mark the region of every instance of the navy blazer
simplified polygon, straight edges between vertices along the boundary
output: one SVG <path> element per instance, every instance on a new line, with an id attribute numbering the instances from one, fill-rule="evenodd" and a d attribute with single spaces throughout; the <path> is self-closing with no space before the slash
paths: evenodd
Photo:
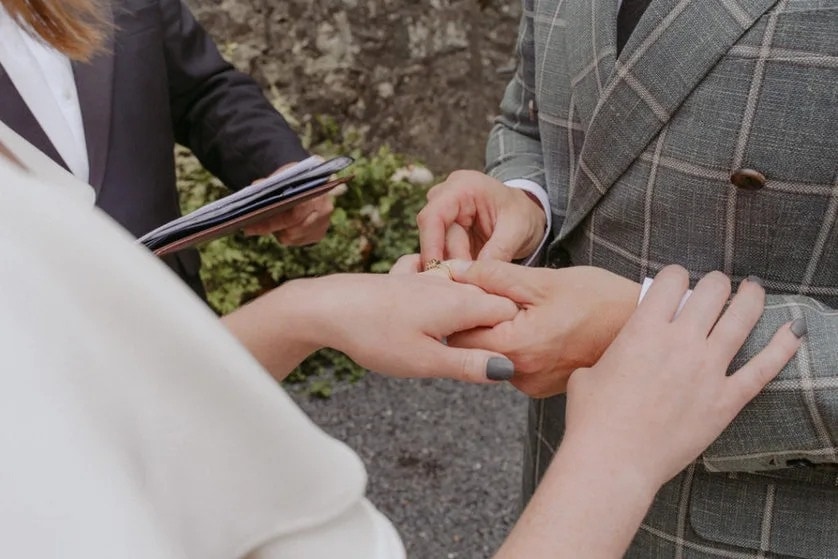
<path id="1" fill-rule="evenodd" d="M 236 70 L 222 58 L 212 40 L 184 3 L 178 0 L 114 0 L 108 13 L 115 28 L 106 50 L 89 63 L 73 63 L 85 132 L 90 168 L 90 181 L 96 192 L 97 205 L 137 237 L 180 215 L 175 182 L 174 143 L 189 146 L 205 167 L 231 188 L 240 188 L 288 163 L 308 156 L 296 135 L 263 95 L 255 80 Z M 24 102 L 4 70 L 0 69 L 0 119 L 60 164 L 66 165 Z M 164 259 L 200 295 L 204 292 L 198 275 L 200 262 L 196 251 L 188 250 Z"/>

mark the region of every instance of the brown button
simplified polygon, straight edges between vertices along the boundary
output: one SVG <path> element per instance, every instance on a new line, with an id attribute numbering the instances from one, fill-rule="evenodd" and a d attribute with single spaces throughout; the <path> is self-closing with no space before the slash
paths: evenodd
<path id="1" fill-rule="evenodd" d="M 766 180 L 765 176 L 761 173 L 753 169 L 744 168 L 734 171 L 730 177 L 730 182 L 737 187 L 746 190 L 758 190 L 765 186 Z"/>

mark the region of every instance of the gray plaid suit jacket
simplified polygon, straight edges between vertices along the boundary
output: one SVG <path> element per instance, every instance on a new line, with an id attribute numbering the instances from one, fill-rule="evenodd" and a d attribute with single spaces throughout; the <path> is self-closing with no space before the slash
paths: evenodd
<path id="1" fill-rule="evenodd" d="M 781 324 L 805 316 L 810 335 L 794 359 L 697 462 L 661 489 L 627 556 L 639 558 L 838 558 L 838 310 L 838 96 L 838 0 L 653 0 L 618 58 L 615 54 L 616 0 L 525 0 L 518 47 L 519 65 L 502 103 L 502 112 L 488 144 L 488 172 L 502 180 L 529 178 L 547 189 L 554 219 L 547 265 L 587 264 L 603 267 L 638 281 L 673 262 L 689 269 L 693 280 L 716 268 L 738 280 L 752 273 L 763 278 L 769 295 L 764 316 L 732 367 L 737 367 L 762 347 Z M 560 397 L 531 402 L 526 480 L 530 491 L 557 448 L 563 429 L 564 399 Z M 746 190 L 732 184 L 732 175 L 745 168 L 759 171 L 767 179 Z M 603 448 L 603 460 L 621 460 Z"/>

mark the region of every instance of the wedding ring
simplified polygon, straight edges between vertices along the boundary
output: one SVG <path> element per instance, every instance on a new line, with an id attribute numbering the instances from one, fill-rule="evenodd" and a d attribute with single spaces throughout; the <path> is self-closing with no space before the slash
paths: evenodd
<path id="1" fill-rule="evenodd" d="M 452 271 L 448 265 L 436 259 L 431 259 L 425 264 L 424 269 L 426 272 L 431 270 L 442 269 L 446 272 L 450 280 L 454 280 L 454 277 Z"/>

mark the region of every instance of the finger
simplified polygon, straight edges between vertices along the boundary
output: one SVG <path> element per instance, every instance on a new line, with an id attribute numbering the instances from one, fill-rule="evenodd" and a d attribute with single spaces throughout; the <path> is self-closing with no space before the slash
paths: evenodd
<path id="1" fill-rule="evenodd" d="M 296 223 L 288 224 L 281 228 L 273 232 L 282 232 L 285 239 L 289 241 L 300 240 L 311 235 L 319 231 L 328 221 L 329 216 L 323 215 L 314 210 L 309 210 L 309 212 L 298 221 Z"/>
<path id="2" fill-rule="evenodd" d="M 687 325 L 693 330 L 707 336 L 716 322 L 730 297 L 731 287 L 729 278 L 720 272 L 707 273 L 697 284 L 677 318 L 678 323 Z"/>
<path id="3" fill-rule="evenodd" d="M 313 213 L 303 224 L 295 228 L 282 231 L 278 237 L 281 243 L 290 246 L 303 246 L 319 242 L 325 235 L 330 225 L 330 220 L 328 215 L 321 215 Z"/>
<path id="4" fill-rule="evenodd" d="M 801 344 L 801 338 L 805 333 L 805 322 L 789 323 L 781 327 L 772 338 L 768 345 L 741 368 L 726 380 L 733 386 L 733 390 L 727 391 L 731 413 L 731 419 L 775 377 L 795 354 Z M 795 334 L 796 330 L 801 336 Z"/>
<path id="5" fill-rule="evenodd" d="M 492 327 L 478 327 L 471 329 L 459 331 L 448 335 L 447 340 L 448 345 L 453 347 L 468 348 L 490 348 L 501 351 L 505 351 L 509 346 L 506 342 L 509 338 L 509 326 L 505 321 Z"/>
<path id="6" fill-rule="evenodd" d="M 730 362 L 742 346 L 761 316 L 764 308 L 765 292 L 757 281 L 745 279 L 740 285 L 737 293 L 732 300 L 729 306 L 710 333 L 709 340 L 712 348 L 719 353 L 719 357 L 726 363 Z"/>
<path id="7" fill-rule="evenodd" d="M 520 248 L 521 241 L 519 229 L 512 219 L 503 219 L 497 221 L 494 230 L 477 257 L 478 260 L 499 260 L 505 262 L 511 262 L 516 256 Z"/>
<path id="8" fill-rule="evenodd" d="M 488 292 L 506 297 L 522 305 L 534 303 L 542 298 L 543 294 L 540 282 L 541 274 L 544 270 L 535 269 L 495 260 L 486 260 L 473 262 L 462 260 L 445 261 L 451 270 L 455 281 L 474 285 Z"/>
<path id="9" fill-rule="evenodd" d="M 429 269 L 421 272 L 421 275 L 429 277 L 438 277 L 450 281 L 452 279 L 448 270 L 443 264 L 438 267 Z"/>
<path id="10" fill-rule="evenodd" d="M 667 322 L 672 320 L 689 285 L 689 277 L 687 272 L 683 267 L 675 265 L 665 266 L 655 277 L 653 283 L 630 320 L 638 320 L 651 318 L 655 320 L 663 319 Z"/>
<path id="11" fill-rule="evenodd" d="M 447 336 L 453 333 L 468 330 L 479 327 L 488 327 L 511 320 L 518 314 L 519 310 L 515 303 L 504 297 L 485 293 L 472 287 L 452 283 L 445 288 L 450 290 L 448 297 L 439 297 L 433 300 L 438 301 L 435 316 L 436 334 Z"/>
<path id="12" fill-rule="evenodd" d="M 455 223 L 450 226 L 446 233 L 446 238 L 445 259 L 460 259 L 469 260 L 472 258 L 471 251 L 471 242 L 467 231 L 461 226 Z"/>
<path id="13" fill-rule="evenodd" d="M 259 221 L 243 229 L 246 235 L 266 235 L 284 230 L 297 224 L 301 218 L 294 215 L 294 209 L 274 215 Z"/>
<path id="14" fill-rule="evenodd" d="M 421 258 L 419 254 L 409 254 L 401 256 L 391 268 L 389 273 L 393 275 L 405 275 L 418 273 L 422 271 Z"/>
<path id="15" fill-rule="evenodd" d="M 425 357 L 424 369 L 420 374 L 427 377 L 449 378 L 466 382 L 484 384 L 510 380 L 514 374 L 514 366 L 511 361 L 501 354 L 480 349 L 464 349 L 447 346 L 435 340 L 429 339 L 424 351 Z"/>
<path id="16" fill-rule="evenodd" d="M 566 392 L 568 383 L 566 379 L 553 378 L 552 376 L 518 374 L 512 379 L 511 383 L 520 391 L 532 398 L 545 398 Z"/>
<path id="17" fill-rule="evenodd" d="M 439 196 L 430 201 L 417 215 L 417 223 L 419 231 L 420 251 L 423 263 L 433 259 L 444 260 L 446 234 L 449 228 L 458 219 L 460 212 L 460 205 L 455 196 Z"/>

